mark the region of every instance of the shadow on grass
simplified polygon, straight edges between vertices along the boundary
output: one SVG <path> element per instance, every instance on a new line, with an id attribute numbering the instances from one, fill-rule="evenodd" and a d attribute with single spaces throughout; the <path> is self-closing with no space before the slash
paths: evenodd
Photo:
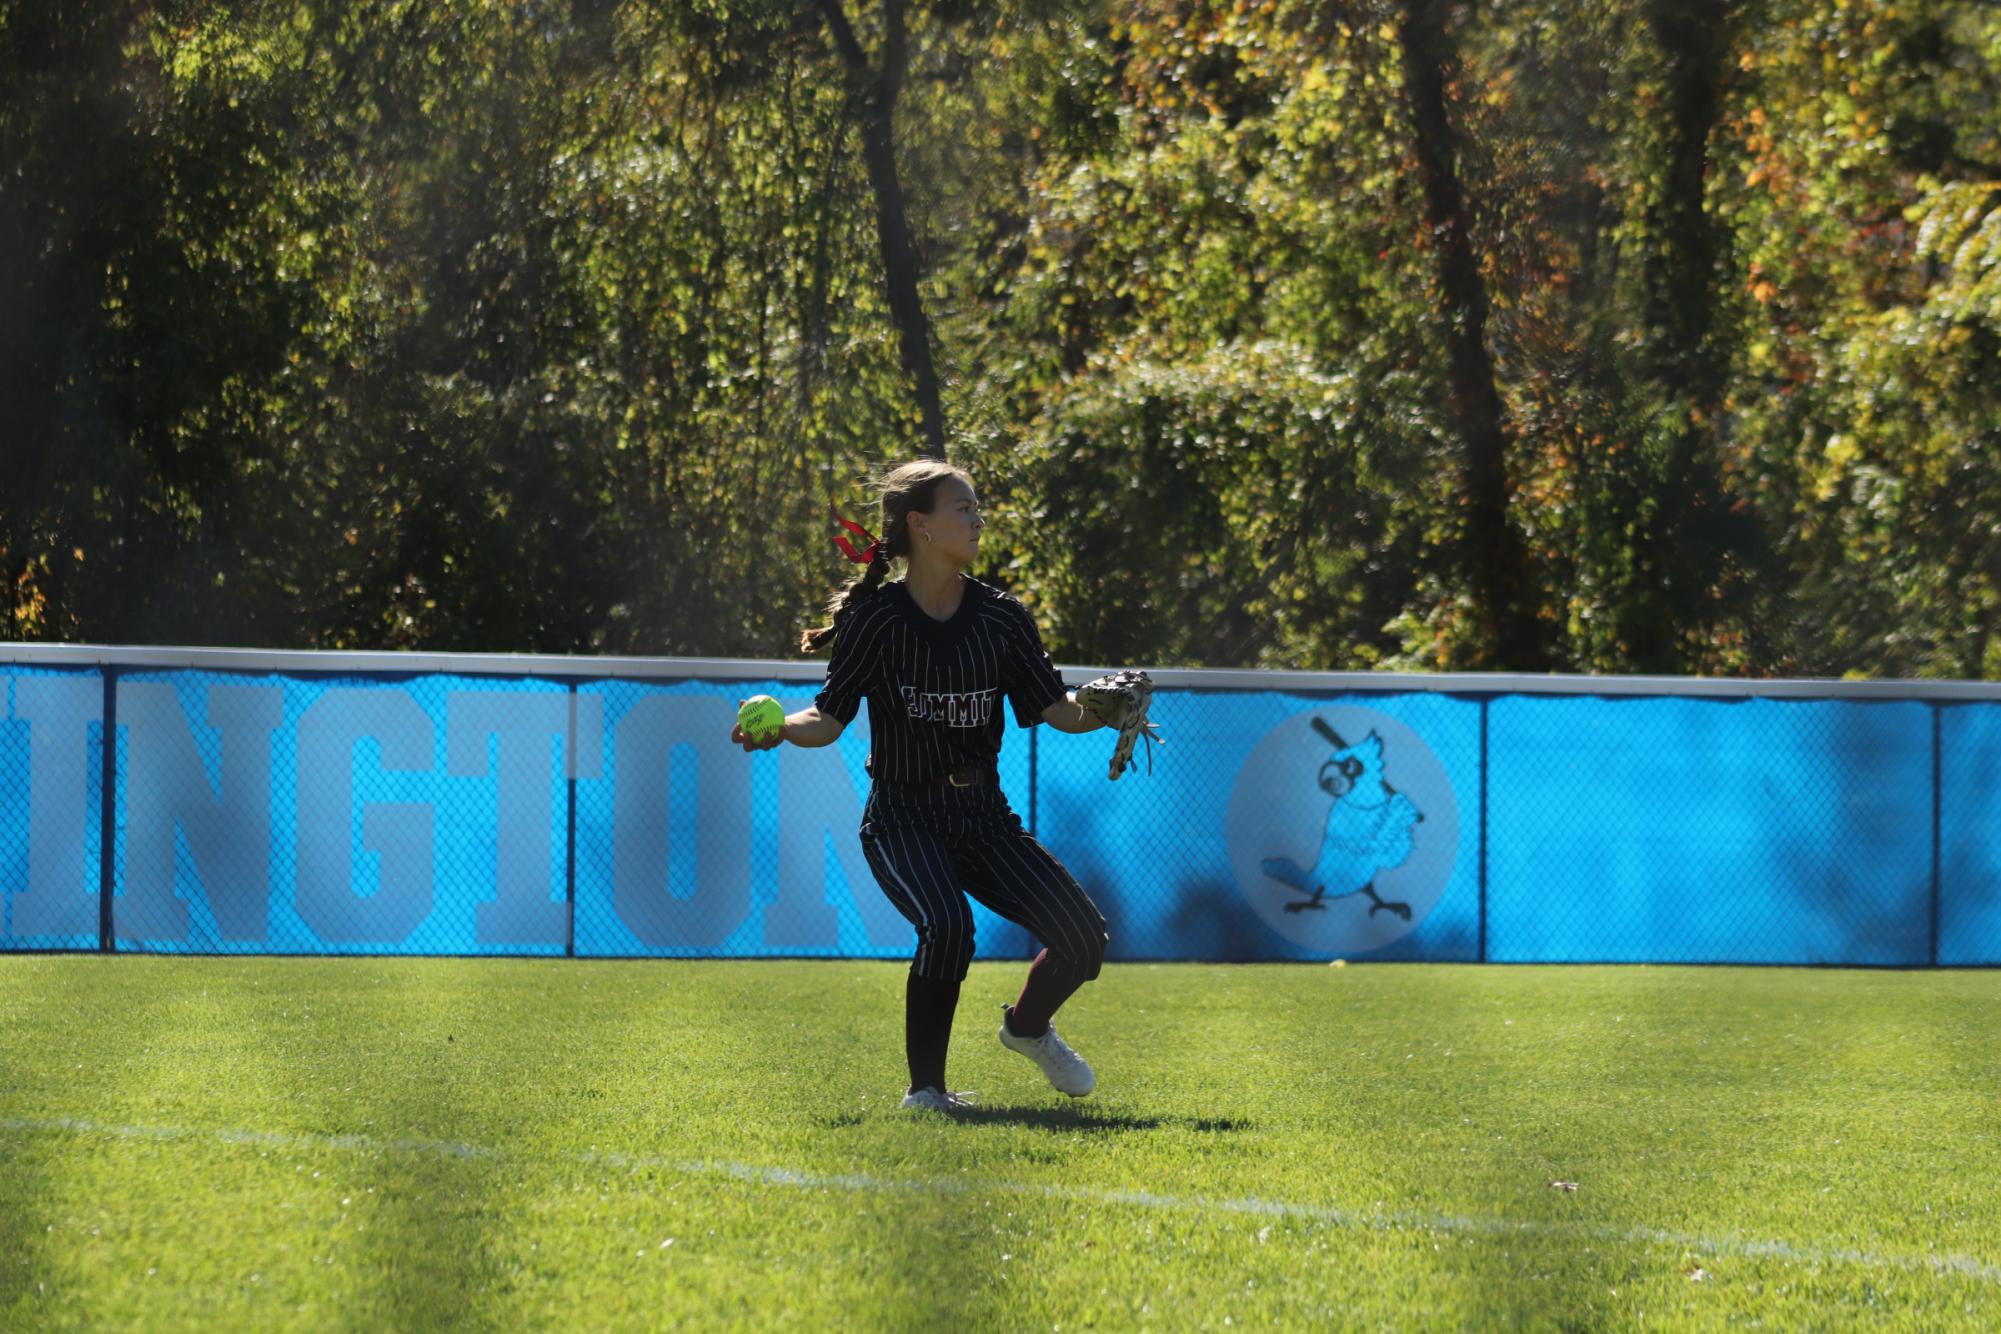
<path id="1" fill-rule="evenodd" d="M 296 1017 L 247 1008 L 240 1023 L 250 1037 L 244 1051 L 266 1061 L 268 1081 L 281 1093 L 289 1131 L 321 1139 L 385 1124 L 422 1141 L 481 1142 L 494 1109 L 482 1072 L 512 1053 L 494 1021 L 533 979 L 521 971 L 456 960 L 384 958 L 296 961 L 277 976 L 297 1004 Z M 353 1319 L 363 1326 L 408 1329 L 502 1328 L 516 1279 L 510 1255 L 494 1234 L 510 1228 L 492 1165 L 451 1155 L 389 1154 L 329 1164 L 326 1171 L 362 1208 L 328 1249 L 353 1285 Z M 245 996 L 240 977 L 224 975 L 216 980 L 232 996 Z"/>
<path id="2" fill-rule="evenodd" d="M 33 1327 L 79 1317 L 91 1294 L 73 1278 L 83 1216 L 119 1203 L 105 1194 L 104 1181 L 121 1159 L 143 1159 L 172 1153 L 171 1145 L 123 1139 L 116 1128 L 130 1118 L 118 1110 L 146 1068 L 133 1054 L 152 1050 L 173 1027 L 172 996 L 162 997 L 157 976 L 132 969 L 126 961 L 95 955 L 56 955 L 8 960 L 13 1004 L 5 1037 L 39 1049 L 36 1055 L 17 1057 L 7 1041 L 0 1041 L 0 1070 L 9 1074 L 0 1120 L 15 1114 L 24 1125 L 0 1129 L 0 1328 Z M 106 1133 L 91 1133 L 91 1123 L 104 1125 Z"/>
<path id="3" fill-rule="evenodd" d="M 1098 1133 L 1177 1129 L 1206 1133 L 1233 1132 L 1252 1129 L 1252 1123 L 1240 1119 L 1142 1116 L 1103 1112 L 1087 1108 L 982 1106 L 949 1115 L 950 1120 L 965 1124 L 988 1125 L 994 1124 L 1017 1125 L 1058 1132 Z M 872 1119 L 871 1113 L 853 1112 L 819 1119 L 822 1126 L 836 1129 L 861 1125 Z M 901 1115 L 932 1116 L 936 1113 L 897 1113 Z"/>

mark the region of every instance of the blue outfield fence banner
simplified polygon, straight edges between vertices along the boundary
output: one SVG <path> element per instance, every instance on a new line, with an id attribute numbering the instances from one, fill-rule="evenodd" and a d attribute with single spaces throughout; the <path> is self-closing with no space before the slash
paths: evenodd
<path id="1" fill-rule="evenodd" d="M 1110 921 L 1111 959 L 1737 963 L 1912 966 L 2001 964 L 2001 826 L 1988 811 L 2001 777 L 2001 687 L 1979 684 L 1157 671 L 1153 714 L 1169 744 L 1115 782 L 1106 777 L 1111 736 L 1012 730 L 1003 751 L 1001 786 L 1026 825 L 1070 868 Z M 738 699 L 766 692 L 792 712 L 812 702 L 822 663 L 299 653 L 0 645 L 0 949 L 193 953 L 907 958 L 915 937 L 874 884 L 856 835 L 869 785 L 866 713 L 833 746 L 745 754 L 727 739 Z M 979 956 L 1021 959 L 1038 947 L 1021 926 L 975 908 Z M 1068 667 L 1073 687 L 1100 670 Z"/>

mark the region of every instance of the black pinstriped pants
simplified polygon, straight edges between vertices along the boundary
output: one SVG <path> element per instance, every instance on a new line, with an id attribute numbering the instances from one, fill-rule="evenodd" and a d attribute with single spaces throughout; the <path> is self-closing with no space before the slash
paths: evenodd
<path id="1" fill-rule="evenodd" d="M 1081 984 L 1098 976 L 1107 942 L 1106 922 L 1093 902 L 1056 858 L 1027 832 L 997 785 L 968 786 L 875 784 L 865 806 L 861 834 L 863 853 L 889 901 L 916 927 L 918 940 L 911 971 L 922 978 L 962 982 L 974 953 L 974 925 L 967 894 L 997 914 L 1026 928 L 1050 950 L 1050 961 Z"/>

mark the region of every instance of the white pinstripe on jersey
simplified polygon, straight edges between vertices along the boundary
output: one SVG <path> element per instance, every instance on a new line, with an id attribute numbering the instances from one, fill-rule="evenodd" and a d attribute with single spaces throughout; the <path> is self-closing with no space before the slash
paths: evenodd
<path id="1" fill-rule="evenodd" d="M 1010 701 L 1018 724 L 1032 726 L 1047 707 L 1067 694 L 1027 609 L 1009 595 L 968 576 L 959 608 L 947 621 L 936 621 L 915 604 L 902 580 L 888 583 L 843 617 L 817 707 L 846 724 L 852 721 L 864 697 L 870 702 L 871 774 L 880 781 L 930 781 L 968 765 L 990 767 L 997 759 L 1006 725 L 1000 698 Z"/>

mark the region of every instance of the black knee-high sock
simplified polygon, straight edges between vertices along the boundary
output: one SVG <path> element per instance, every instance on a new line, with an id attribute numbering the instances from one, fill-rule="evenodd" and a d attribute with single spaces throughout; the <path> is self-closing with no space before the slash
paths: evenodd
<path id="1" fill-rule="evenodd" d="M 1038 1037 L 1045 1032 L 1053 1015 L 1081 985 L 1083 980 L 1074 967 L 1051 959 L 1050 952 L 1045 947 L 1031 964 L 1024 986 L 1017 1001 L 1007 1014 L 1008 1027 L 1016 1036 Z"/>
<path id="2" fill-rule="evenodd" d="M 906 1049 L 911 1090 L 930 1087 L 946 1092 L 945 1069 L 952 1022 L 960 990 L 960 983 L 919 977 L 913 970 L 908 976 L 906 991 Z"/>

